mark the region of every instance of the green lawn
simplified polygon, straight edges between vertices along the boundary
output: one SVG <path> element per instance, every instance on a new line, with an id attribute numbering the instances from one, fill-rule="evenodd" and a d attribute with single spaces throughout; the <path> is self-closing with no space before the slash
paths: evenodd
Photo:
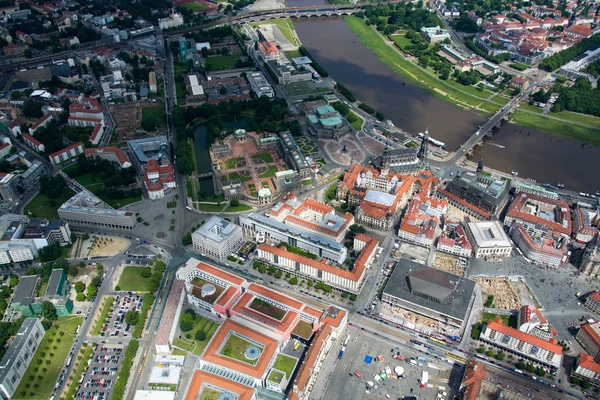
<path id="1" fill-rule="evenodd" d="M 272 370 L 270 374 L 269 373 L 268 381 L 274 382 L 274 383 L 278 384 L 282 381 L 285 376 L 284 374 L 278 371 Z"/>
<path id="2" fill-rule="evenodd" d="M 91 336 L 100 336 L 102 328 L 107 318 L 111 308 L 114 303 L 115 299 L 114 297 L 105 297 L 103 301 L 101 311 L 99 314 L 98 320 L 96 322 L 93 329 L 91 331 Z"/>
<path id="3" fill-rule="evenodd" d="M 536 113 L 542 114 L 544 111 L 543 109 L 538 107 L 529 105 L 525 103 L 521 103 L 518 108 L 519 109 Z"/>
<path id="4" fill-rule="evenodd" d="M 256 154 L 251 156 L 251 158 L 255 159 L 259 159 L 264 161 L 266 163 L 274 162 L 272 157 L 271 154 L 267 153 L 259 153 L 261 154 Z"/>
<path id="5" fill-rule="evenodd" d="M 290 18 L 283 18 L 285 19 L 270 20 L 251 23 L 248 25 L 255 27 L 260 25 L 269 24 L 277 25 L 282 33 L 292 44 L 296 46 L 300 46 L 300 44 L 296 38 L 295 33 L 295 29 L 293 23 Z"/>
<path id="6" fill-rule="evenodd" d="M 567 111 L 563 111 L 555 113 L 552 112 L 548 114 L 549 116 L 559 118 L 564 120 L 578 123 L 586 125 L 600 129 L 600 118 L 595 116 L 575 113 Z"/>
<path id="7" fill-rule="evenodd" d="M 313 183 L 312 178 L 310 178 L 308 179 L 302 180 L 301 183 L 302 185 L 306 185 L 306 186 L 314 184 Z"/>
<path id="8" fill-rule="evenodd" d="M 207 58 L 206 61 L 207 70 L 219 70 L 230 69 L 235 67 L 236 63 L 240 58 L 240 54 L 228 54 L 230 55 L 212 56 Z"/>
<path id="9" fill-rule="evenodd" d="M 240 173 L 233 171 L 235 172 L 230 172 L 228 175 L 230 180 L 238 179 L 242 181 L 243 182 L 251 181 L 253 177 L 249 176 L 243 176 L 239 174 Z"/>
<path id="10" fill-rule="evenodd" d="M 475 86 L 466 86 L 452 79 L 449 79 L 445 82 L 448 84 L 459 90 L 464 91 L 475 97 L 482 99 L 487 99 L 490 95 L 494 94 L 494 93 L 485 89 L 481 91 Z M 435 71 L 431 70 L 432 74 Z"/>
<path id="11" fill-rule="evenodd" d="M 82 375 L 86 369 L 88 365 L 88 361 L 92 356 L 95 346 L 88 345 L 80 349 L 81 360 L 78 360 L 78 357 L 74 358 L 73 362 L 74 366 L 69 377 L 65 386 L 65 389 L 68 388 L 66 393 L 65 399 L 73 399 L 77 391 L 78 387 L 78 383 Z"/>
<path id="12" fill-rule="evenodd" d="M 69 195 L 62 195 L 57 198 L 53 199 L 50 198 L 46 195 L 38 193 L 27 205 L 24 210 L 24 214 L 28 216 L 41 218 L 54 219 L 54 220 L 59 219 L 57 209 L 65 202 L 75 194 L 69 190 Z"/>
<path id="13" fill-rule="evenodd" d="M 254 310 L 271 317 L 277 320 L 281 321 L 286 314 L 286 311 L 271 304 L 267 302 L 261 300 L 256 297 L 251 303 L 249 307 Z"/>
<path id="14" fill-rule="evenodd" d="M 259 348 L 261 347 L 234 334 L 231 334 L 221 349 L 220 354 L 237 360 L 251 365 L 255 365 L 258 361 L 260 357 L 254 360 L 249 360 L 244 354 L 246 350 L 249 346 L 255 346 Z"/>
<path id="15" fill-rule="evenodd" d="M 204 204 L 200 203 L 201 204 L 197 204 L 196 208 L 200 211 L 211 212 L 222 212 L 225 205 L 208 204 Z"/>
<path id="16" fill-rule="evenodd" d="M 226 160 L 226 168 L 228 169 L 232 169 L 236 168 L 238 163 L 242 161 L 244 161 L 244 157 L 236 157 L 238 158 L 233 158 Z"/>
<path id="17" fill-rule="evenodd" d="M 505 326 L 508 326 L 516 329 L 518 323 L 517 318 L 516 316 L 512 316 L 500 314 L 488 313 L 484 312 L 482 315 L 482 322 L 486 322 L 490 320 L 495 320 L 498 318 L 500 318 Z"/>
<path id="18" fill-rule="evenodd" d="M 44 400 L 49 399 L 61 369 L 65 361 L 74 340 L 75 331 L 84 319 L 80 317 L 69 316 L 59 318 L 45 334 L 40 345 L 37 350 L 18 387 L 12 399 L 37 399 Z"/>
<path id="19" fill-rule="evenodd" d="M 114 208 L 119 208 L 124 206 L 141 200 L 141 196 L 126 197 L 119 199 L 114 199 L 107 196 L 103 181 L 100 181 L 97 175 L 93 173 L 88 173 L 75 177 L 71 176 L 71 169 L 76 165 L 74 164 L 63 170 L 76 181 L 109 205 Z"/>
<path id="20" fill-rule="evenodd" d="M 219 324 L 199 316 L 194 323 L 194 328 L 188 332 L 192 339 L 186 339 L 183 334 L 181 334 L 182 338 L 175 338 L 173 344 L 181 349 L 199 356 L 204 350 L 204 349 L 214 334 L 215 331 L 219 328 Z M 199 341 L 195 339 L 195 333 L 200 330 L 204 331 L 206 335 L 206 339 L 203 341 Z"/>
<path id="21" fill-rule="evenodd" d="M 148 292 L 151 280 L 151 278 L 146 278 L 142 277 L 142 271 L 151 269 L 150 267 L 132 266 L 126 266 L 123 270 L 120 277 L 118 284 L 121 291 L 135 291 Z"/>
<path id="22" fill-rule="evenodd" d="M 296 364 L 298 360 L 294 358 L 287 356 L 283 354 L 278 354 L 273 368 L 279 370 L 285 373 L 287 378 L 290 378 Z"/>
<path id="23" fill-rule="evenodd" d="M 177 102 L 178 105 L 181 105 L 185 103 L 186 89 L 184 82 L 176 82 L 175 85 L 176 88 Z"/>
<path id="24" fill-rule="evenodd" d="M 349 115 L 351 114 L 355 116 L 356 118 L 356 120 L 351 123 L 351 124 L 356 131 L 360 131 L 362 129 L 363 121 L 362 117 L 361 117 L 356 114 L 352 112 L 350 112 Z"/>
<path id="25" fill-rule="evenodd" d="M 511 100 L 508 98 L 497 95 L 492 98 L 492 101 L 503 105 L 505 105 Z"/>
<path id="26" fill-rule="evenodd" d="M 284 54 L 286 57 L 287 58 L 291 61 L 291 59 L 295 58 L 302 57 L 302 55 L 299 50 L 292 50 L 290 51 L 285 51 Z"/>
<path id="27" fill-rule="evenodd" d="M 166 115 L 164 107 L 160 104 L 159 106 L 143 108 L 142 111 L 142 127 L 145 124 L 149 124 L 158 128 L 166 125 Z"/>
<path id="28" fill-rule="evenodd" d="M 312 325 L 307 322 L 300 320 L 294 328 L 292 332 L 292 333 L 297 335 L 308 340 L 311 336 L 313 332 Z"/>
<path id="29" fill-rule="evenodd" d="M 512 120 L 515 122 L 524 126 L 544 131 L 553 135 L 568 137 L 584 141 L 593 145 L 600 146 L 600 129 L 587 128 L 572 124 L 567 121 L 560 121 L 537 114 L 532 114 L 517 110 L 513 116 Z"/>
<path id="30" fill-rule="evenodd" d="M 271 166 L 268 167 L 267 171 L 266 171 L 259 175 L 259 178 L 265 178 L 274 177 L 275 175 L 279 170 L 276 166 L 271 165 Z"/>
<path id="31" fill-rule="evenodd" d="M 366 25 L 364 20 L 351 16 L 344 19 L 351 29 L 366 46 L 384 63 L 397 74 L 401 76 L 408 81 L 415 83 L 431 92 L 438 97 L 444 100 L 449 101 L 462 108 L 474 108 L 479 110 L 481 114 L 490 114 L 490 111 L 494 105 L 490 103 L 485 107 L 480 106 L 482 103 L 482 99 L 459 91 L 457 89 L 434 76 L 431 75 L 415 64 L 404 59 L 400 53 L 391 49 L 380 34 L 375 31 L 372 27 Z"/>
<path id="32" fill-rule="evenodd" d="M 225 212 L 236 212 L 249 211 L 253 209 L 253 207 L 249 205 L 244 204 L 240 204 L 237 206 L 228 206 L 225 210 Z"/>
<path id="33" fill-rule="evenodd" d="M 181 4 L 177 6 L 180 7 L 188 9 L 194 12 L 199 12 L 211 8 L 207 5 L 202 3 L 192 2 Z"/>
<path id="34" fill-rule="evenodd" d="M 412 45 L 411 39 L 406 38 L 403 33 L 402 35 L 395 35 L 391 36 L 391 38 L 398 46 L 404 50 L 406 46 Z"/>

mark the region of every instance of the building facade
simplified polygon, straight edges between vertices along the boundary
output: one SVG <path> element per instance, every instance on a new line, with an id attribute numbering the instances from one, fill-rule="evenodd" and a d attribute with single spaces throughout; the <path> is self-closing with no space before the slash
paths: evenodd
<path id="1" fill-rule="evenodd" d="M 466 232 L 474 250 L 474 256 L 477 258 L 484 258 L 491 261 L 503 259 L 505 257 L 509 257 L 512 251 L 512 245 L 508 237 L 504 231 L 501 223 L 497 221 L 485 221 L 483 222 L 468 222 Z"/>
<path id="2" fill-rule="evenodd" d="M 582 325 L 579 331 L 576 336 L 576 340 L 580 343 L 584 350 L 591 356 L 592 356 L 595 362 L 600 362 L 600 321 Z"/>
<path id="3" fill-rule="evenodd" d="M 480 340 L 523 358 L 539 365 L 549 367 L 555 370 L 561 367 L 563 348 L 553 339 L 546 341 L 534 336 L 524 333 L 517 329 L 511 328 L 503 325 L 501 318 L 496 321 L 489 321 L 485 326 L 480 336 Z"/>
<path id="4" fill-rule="evenodd" d="M 443 189 L 438 190 L 439 195 L 448 198 L 453 205 L 473 216 L 484 219 L 489 219 L 504 207 L 506 203 L 510 186 L 510 181 L 485 175 L 481 173 L 465 172 L 456 176 L 447 186 L 445 190 Z"/>
<path id="5" fill-rule="evenodd" d="M 45 331 L 39 318 L 26 318 L 6 353 L 0 363 L 0 389 L 4 398 L 8 399 L 13 398 L 17 388 L 27 369 L 35 353 L 43 338 Z"/>
<path id="6" fill-rule="evenodd" d="M 136 225 L 136 220 L 135 213 L 127 211 L 114 210 L 104 202 L 88 191 L 84 191 L 75 195 L 59 207 L 58 212 L 60 218 L 66 221 L 71 225 L 77 227 L 102 227 L 112 229 L 123 229 L 132 230 Z"/>
<path id="7" fill-rule="evenodd" d="M 584 380 L 588 382 L 595 388 L 600 388 L 600 364 L 594 361 L 593 357 L 587 354 L 582 352 L 580 353 L 576 363 L 575 367 L 572 371 L 571 377 L 576 377 L 580 379 Z"/>

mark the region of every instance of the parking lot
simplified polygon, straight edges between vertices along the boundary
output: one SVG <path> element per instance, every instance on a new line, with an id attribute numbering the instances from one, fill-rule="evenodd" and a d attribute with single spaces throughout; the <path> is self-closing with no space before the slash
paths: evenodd
<path id="1" fill-rule="evenodd" d="M 125 314 L 130 310 L 139 312 L 142 304 L 143 295 L 135 294 L 129 291 L 129 294 L 122 296 L 116 296 L 114 304 L 102 329 L 101 336 L 110 337 L 130 337 L 132 329 L 130 325 L 125 322 Z"/>
<path id="2" fill-rule="evenodd" d="M 452 366 L 446 363 L 439 363 L 429 355 L 424 355 L 393 343 L 386 342 L 363 331 L 353 328 L 349 328 L 334 345 L 326 361 L 335 365 L 325 379 L 328 383 L 323 398 L 383 399 L 388 398 L 394 399 L 412 395 L 425 399 L 435 399 L 438 394 L 446 393 L 445 399 L 449 398 L 451 390 L 448 383 Z M 350 337 L 343 355 L 339 360 L 339 352 L 348 333 Z M 421 389 L 421 380 L 425 370 L 428 374 L 428 382 Z M 402 375 L 399 377 L 393 372 L 398 366 L 402 368 Z"/>
<path id="3" fill-rule="evenodd" d="M 123 359 L 124 344 L 99 344 L 96 348 L 92 357 L 91 361 L 81 379 L 77 392 L 76 399 L 87 399 L 102 400 L 109 399 L 115 381 Z"/>

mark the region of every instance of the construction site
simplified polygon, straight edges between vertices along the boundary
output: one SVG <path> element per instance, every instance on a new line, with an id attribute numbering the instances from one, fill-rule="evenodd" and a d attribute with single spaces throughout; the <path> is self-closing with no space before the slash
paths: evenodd
<path id="1" fill-rule="evenodd" d="M 432 266 L 433 267 L 462 277 L 466 276 L 466 271 L 467 261 L 463 258 L 440 252 L 436 252 Z"/>
<path id="2" fill-rule="evenodd" d="M 147 102 L 136 102 L 132 103 L 125 103 L 109 104 L 109 110 L 113 117 L 115 122 L 115 127 L 114 134 L 116 134 L 119 142 L 125 141 L 137 138 L 143 137 L 148 134 L 141 129 L 142 111 L 144 108 L 155 107 L 161 103 Z"/>
<path id="3" fill-rule="evenodd" d="M 523 305 L 520 297 L 515 290 L 510 280 L 505 277 L 488 277 L 477 276 L 469 278 L 481 286 L 484 301 L 489 296 L 493 296 L 493 308 L 501 310 L 513 310 L 520 309 Z"/>

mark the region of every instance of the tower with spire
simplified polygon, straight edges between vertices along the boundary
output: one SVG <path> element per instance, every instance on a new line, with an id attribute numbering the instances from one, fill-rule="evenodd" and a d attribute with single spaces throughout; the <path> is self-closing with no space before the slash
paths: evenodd
<path id="1" fill-rule="evenodd" d="M 421 161 L 421 165 L 425 168 L 423 169 L 429 169 L 428 156 L 428 149 L 429 137 L 428 128 L 426 128 L 422 141 L 418 156 Z"/>
<path id="2" fill-rule="evenodd" d="M 389 146 L 389 142 L 387 138 L 386 139 L 386 144 L 382 155 L 380 168 L 380 172 L 382 176 L 387 176 L 388 173 L 390 168 Z"/>

